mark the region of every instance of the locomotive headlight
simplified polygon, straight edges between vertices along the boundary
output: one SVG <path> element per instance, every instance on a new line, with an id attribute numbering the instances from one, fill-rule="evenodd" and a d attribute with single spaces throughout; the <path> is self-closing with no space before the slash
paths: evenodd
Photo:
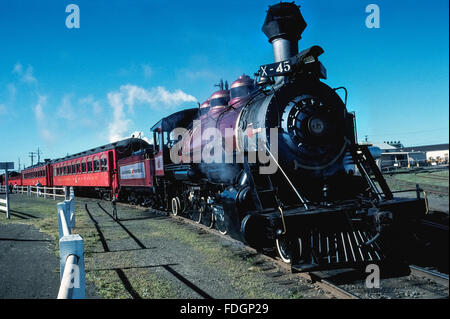
<path id="1" fill-rule="evenodd" d="M 325 125 L 322 119 L 321 119 L 317 117 L 311 117 L 309 120 L 308 127 L 310 132 L 318 136 L 319 136 L 323 134 L 325 130 Z"/>

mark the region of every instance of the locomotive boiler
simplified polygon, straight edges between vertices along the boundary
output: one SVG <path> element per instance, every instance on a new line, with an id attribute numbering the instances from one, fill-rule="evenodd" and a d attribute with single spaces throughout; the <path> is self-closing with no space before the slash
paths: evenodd
<path id="1" fill-rule="evenodd" d="M 403 241 L 408 238 L 408 226 L 425 212 L 425 202 L 419 195 L 414 199 L 394 198 L 375 162 L 368 145 L 359 145 L 355 136 L 355 118 L 336 91 L 343 88 L 332 88 L 322 82 L 327 76 L 326 70 L 318 58 L 324 51 L 318 45 L 298 52 L 298 42 L 307 25 L 295 3 L 280 3 L 269 7 L 262 29 L 273 48 L 274 62 L 260 67 L 254 78 L 242 75 L 229 86 L 221 81 L 219 88 L 199 108 L 180 111 L 160 121 L 153 128 L 156 146 L 155 161 L 156 194 L 160 194 L 159 202 L 176 215 L 183 215 L 237 238 L 260 250 L 276 249 L 280 257 L 297 271 L 379 262 L 396 254 Z M 348 170 L 348 164 L 356 168 Z"/>

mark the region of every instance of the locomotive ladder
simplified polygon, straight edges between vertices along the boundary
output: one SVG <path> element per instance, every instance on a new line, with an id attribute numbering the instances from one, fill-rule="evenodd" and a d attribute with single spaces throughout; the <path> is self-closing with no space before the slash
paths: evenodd
<path id="1" fill-rule="evenodd" d="M 393 199 L 393 195 L 388 185 L 375 161 L 369 150 L 368 145 L 350 144 L 349 149 L 352 156 L 353 160 L 356 165 L 362 176 L 364 176 L 368 184 L 377 195 L 379 199 L 383 199 L 380 192 L 374 181 L 375 180 L 381 188 L 382 192 L 384 195 L 385 199 Z M 370 175 L 371 172 L 374 176 L 374 180 Z"/>

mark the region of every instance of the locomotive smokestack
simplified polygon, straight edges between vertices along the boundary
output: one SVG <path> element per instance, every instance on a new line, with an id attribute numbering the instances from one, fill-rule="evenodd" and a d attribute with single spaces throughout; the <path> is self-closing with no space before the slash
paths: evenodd
<path id="1" fill-rule="evenodd" d="M 269 7 L 262 30 L 268 38 L 273 47 L 274 59 L 276 63 L 290 58 L 298 53 L 298 42 L 307 25 L 303 18 L 297 5 L 293 2 L 291 3 L 282 2 Z"/>

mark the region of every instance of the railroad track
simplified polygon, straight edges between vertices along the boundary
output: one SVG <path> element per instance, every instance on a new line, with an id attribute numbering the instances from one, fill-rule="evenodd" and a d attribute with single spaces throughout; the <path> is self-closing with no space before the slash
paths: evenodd
<path id="1" fill-rule="evenodd" d="M 320 289 L 326 291 L 336 298 L 345 299 L 375 298 L 448 298 L 448 275 L 438 273 L 415 265 L 410 265 L 411 274 L 396 278 L 381 278 L 381 285 L 386 287 L 379 290 L 366 288 L 364 274 L 360 273 L 360 278 L 354 282 L 350 281 L 341 280 L 346 277 L 346 271 L 352 275 L 356 274 L 354 270 L 317 271 L 291 274 L 307 280 Z M 263 253 L 243 244 L 239 241 L 228 236 L 222 234 L 218 231 L 184 217 L 168 214 L 159 210 L 155 210 L 162 214 L 167 215 L 171 218 L 179 223 L 190 224 L 200 231 L 209 233 L 240 245 L 251 255 L 257 255 L 263 260 L 273 265 L 278 269 L 287 273 L 291 273 L 291 267 L 280 259 L 271 255 Z M 149 209 L 147 208 L 124 203 L 117 203 L 121 206 L 130 207 L 145 211 Z"/>
<path id="2" fill-rule="evenodd" d="M 424 219 L 421 219 L 420 222 L 422 225 L 433 228 L 434 229 L 445 231 L 447 231 L 447 233 L 449 229 L 449 225 L 447 224 L 440 223 Z"/>
<path id="3" fill-rule="evenodd" d="M 426 278 L 430 279 L 448 288 L 449 288 L 449 275 L 447 274 L 443 274 L 443 273 L 428 269 L 418 266 L 414 265 L 410 265 L 411 272 L 417 276 L 422 276 Z"/>
<path id="4" fill-rule="evenodd" d="M 250 254 L 254 255 L 258 255 L 265 261 L 276 265 L 278 269 L 283 270 L 288 273 L 291 273 L 291 266 L 278 259 L 280 258 L 270 256 L 245 245 L 241 242 L 226 235 L 221 234 L 218 230 L 210 228 L 200 223 L 196 223 L 196 222 L 184 217 L 168 214 L 169 217 L 181 223 L 189 224 L 203 231 L 235 243 L 239 245 L 243 245 L 245 250 Z M 332 294 L 335 298 L 344 299 L 358 299 L 360 298 L 348 291 L 339 287 L 325 278 L 324 274 L 317 272 L 311 272 L 309 273 L 297 273 L 295 275 L 311 282 L 319 288 Z M 118 205 L 135 208 L 142 210 L 148 210 L 148 208 L 124 203 L 118 203 Z M 166 216 L 168 213 L 157 210 Z"/>

